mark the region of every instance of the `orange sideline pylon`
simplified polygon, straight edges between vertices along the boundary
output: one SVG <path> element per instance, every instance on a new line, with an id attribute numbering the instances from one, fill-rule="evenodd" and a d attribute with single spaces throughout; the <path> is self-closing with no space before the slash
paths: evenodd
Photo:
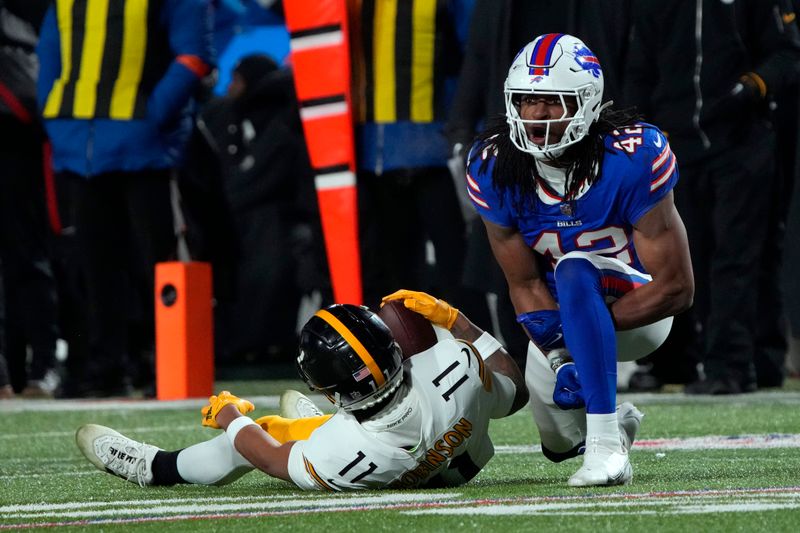
<path id="1" fill-rule="evenodd" d="M 156 328 L 156 395 L 159 400 L 169 400 L 210 396 L 213 392 L 214 380 L 214 368 L 211 267 L 208 263 L 196 262 L 165 262 L 156 264 L 155 300 Z"/>
<path id="2" fill-rule="evenodd" d="M 284 0 L 284 10 L 287 27 L 290 33 L 290 56 L 294 70 L 295 85 L 310 159 L 315 172 L 315 181 L 333 291 L 336 302 L 362 304 L 361 268 L 359 247 L 354 143 L 350 93 L 350 63 L 346 4 L 345 0 Z"/>

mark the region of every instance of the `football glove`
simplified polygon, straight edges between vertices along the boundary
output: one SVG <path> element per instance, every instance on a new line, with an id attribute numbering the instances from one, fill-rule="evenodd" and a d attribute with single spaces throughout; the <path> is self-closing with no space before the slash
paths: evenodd
<path id="1" fill-rule="evenodd" d="M 573 362 L 568 362 L 563 364 L 556 369 L 556 383 L 553 395 L 554 403 L 560 408 L 566 410 L 582 408 L 585 404 L 580 383 L 578 377 L 576 366 Z"/>
<path id="2" fill-rule="evenodd" d="M 229 404 L 234 404 L 241 414 L 246 414 L 254 410 L 254 404 L 247 400 L 241 399 L 227 391 L 222 391 L 218 395 L 214 395 L 209 398 L 209 404 L 201 409 L 202 419 L 202 425 L 209 428 L 220 429 L 219 425 L 216 421 L 216 416 L 222 408 Z"/>
<path id="3" fill-rule="evenodd" d="M 382 303 L 392 300 L 402 300 L 405 307 L 423 316 L 434 324 L 447 329 L 451 329 L 459 314 L 459 310 L 442 300 L 438 299 L 426 293 L 402 289 L 382 298 Z"/>
<path id="4" fill-rule="evenodd" d="M 559 310 L 541 310 L 518 314 L 516 321 L 521 324 L 526 331 L 533 342 L 543 351 L 547 352 L 556 349 L 565 347 L 561 318 Z"/>

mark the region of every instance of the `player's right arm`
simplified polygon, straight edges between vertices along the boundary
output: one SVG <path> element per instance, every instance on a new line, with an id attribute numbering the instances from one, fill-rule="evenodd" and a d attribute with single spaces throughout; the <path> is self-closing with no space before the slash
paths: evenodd
<path id="1" fill-rule="evenodd" d="M 529 400 L 529 394 L 522 373 L 514 360 L 500 344 L 496 342 L 494 351 L 489 354 L 480 354 L 487 368 L 491 370 L 493 374 L 499 374 L 508 378 L 513 382 L 515 389 L 515 395 L 508 415 L 512 414 L 526 405 Z M 469 320 L 463 313 L 459 312 L 457 317 L 450 330 L 455 338 L 474 343 L 484 335 L 489 335 Z"/>
<path id="2" fill-rule="evenodd" d="M 522 374 L 514 361 L 496 339 L 470 321 L 465 315 L 445 301 L 423 292 L 401 289 L 383 298 L 384 302 L 392 300 L 402 300 L 405 307 L 423 316 L 436 325 L 449 330 L 456 339 L 466 341 L 473 346 L 489 370 L 494 374 L 499 374 L 509 379 L 514 386 L 514 398 L 509 412 L 502 414 L 505 416 L 513 413 L 528 403 L 529 395 Z"/>
<path id="3" fill-rule="evenodd" d="M 294 442 L 281 444 L 255 423 L 248 423 L 237 432 L 233 444 L 237 451 L 255 467 L 269 475 L 283 480 L 292 481 L 288 471 L 289 455 Z M 216 414 L 216 423 L 227 432 L 230 425 L 238 418 L 244 417 L 234 404 L 227 404 Z"/>
<path id="4" fill-rule="evenodd" d="M 518 315 L 533 311 L 557 309 L 555 301 L 550 293 L 545 280 L 538 270 L 534 251 L 527 245 L 516 227 L 515 215 L 511 207 L 513 201 L 511 193 L 502 193 L 493 186 L 493 177 L 498 151 L 492 140 L 476 141 L 472 148 L 468 157 L 466 183 L 468 193 L 476 210 L 483 220 L 494 256 L 505 274 L 512 302 Z"/>
<path id="5" fill-rule="evenodd" d="M 502 226 L 489 221 L 484 218 L 484 223 L 491 248 L 496 259 L 504 273 L 509 289 L 510 297 L 517 314 L 547 309 L 556 310 L 557 306 L 544 278 L 539 271 L 536 262 L 535 253 L 525 242 L 522 236 L 516 229 Z"/>

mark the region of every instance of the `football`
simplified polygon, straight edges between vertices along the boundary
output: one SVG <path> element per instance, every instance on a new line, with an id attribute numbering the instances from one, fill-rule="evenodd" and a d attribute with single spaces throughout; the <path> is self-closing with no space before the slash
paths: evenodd
<path id="1" fill-rule="evenodd" d="M 432 325 L 425 317 L 406 308 L 401 300 L 390 300 L 376 313 L 386 324 L 401 348 L 404 359 L 426 350 L 431 347 L 437 342 L 436 335 Z"/>

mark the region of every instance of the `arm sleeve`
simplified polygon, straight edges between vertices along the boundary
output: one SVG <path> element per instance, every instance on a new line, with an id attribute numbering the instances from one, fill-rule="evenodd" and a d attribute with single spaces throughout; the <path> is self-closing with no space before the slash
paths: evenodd
<path id="1" fill-rule="evenodd" d="M 677 183 L 678 177 L 678 167 L 676 158 L 662 132 L 654 127 L 643 127 L 642 138 L 642 147 L 631 156 L 629 171 L 623 183 L 625 189 L 622 196 L 624 217 L 626 221 L 633 225 L 673 189 Z M 616 138 L 625 140 L 624 135 Z"/>
<path id="2" fill-rule="evenodd" d="M 160 125 L 167 123 L 177 115 L 191 99 L 203 76 L 210 70 L 212 59 L 212 27 L 211 6 L 208 0 L 172 0 L 165 3 L 163 7 L 162 20 L 169 34 L 169 43 L 175 58 L 153 91 L 148 102 L 148 113 Z"/>

